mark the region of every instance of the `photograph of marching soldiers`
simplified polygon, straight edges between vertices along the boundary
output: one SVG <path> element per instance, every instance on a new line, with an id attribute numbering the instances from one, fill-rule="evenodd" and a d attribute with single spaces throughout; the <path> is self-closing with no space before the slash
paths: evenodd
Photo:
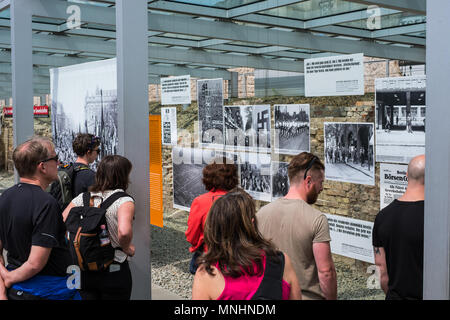
<path id="1" fill-rule="evenodd" d="M 307 104 L 291 104 L 289 105 L 274 105 L 274 112 L 275 134 L 274 142 L 275 150 L 276 153 L 295 155 L 305 151 L 310 152 L 310 106 Z"/>
<path id="2" fill-rule="evenodd" d="M 417 155 L 425 152 L 426 104 L 426 80 L 425 76 L 417 76 L 415 77 L 410 77 L 388 78 L 376 79 L 375 85 L 376 95 L 376 113 L 375 117 L 376 129 L 376 161 L 383 162 L 389 162 L 408 163 L 410 159 Z"/>
<path id="3" fill-rule="evenodd" d="M 202 181 L 203 176 L 202 169 L 217 157 L 226 156 L 228 160 L 226 161 L 232 161 L 237 164 L 239 163 L 237 155 L 232 154 L 217 150 L 207 149 L 172 147 L 172 154 L 173 178 L 173 207 L 179 209 L 189 211 L 192 201 L 198 196 L 207 192 Z"/>
<path id="4" fill-rule="evenodd" d="M 289 163 L 285 162 L 279 162 L 273 161 L 271 170 L 272 174 L 272 201 L 278 198 L 283 197 L 287 194 L 289 190 L 288 167 Z"/>
<path id="5" fill-rule="evenodd" d="M 374 125 L 371 123 L 334 123 L 324 122 L 324 128 L 325 148 L 324 152 L 325 158 L 325 177 L 330 180 L 346 182 L 369 185 L 375 185 L 374 152 Z"/>
<path id="6" fill-rule="evenodd" d="M 118 111 L 116 75 L 116 64 L 115 59 L 79 64 L 76 69 L 69 67 L 51 69 L 51 77 L 52 111 L 52 123 L 53 139 L 60 161 L 64 163 L 74 162 L 76 158 L 72 146 L 72 141 L 78 133 L 89 133 L 101 138 L 99 158 L 90 165 L 94 170 L 103 156 L 117 153 L 118 141 L 118 121 L 117 117 Z"/>
<path id="7" fill-rule="evenodd" d="M 203 146 L 208 146 L 223 145 L 223 138 L 224 130 L 223 126 L 224 122 L 223 115 L 223 79 L 209 79 L 207 80 L 197 80 L 197 87 L 198 116 L 199 126 L 199 132 L 201 135 L 200 144 Z"/>
<path id="8" fill-rule="evenodd" d="M 225 138 L 225 143 L 228 149 L 270 152 L 271 146 L 270 136 L 271 130 L 270 105 L 243 105 L 239 106 L 224 106 Z"/>
<path id="9" fill-rule="evenodd" d="M 255 153 L 240 153 L 240 186 L 246 191 L 256 200 L 271 201 L 271 154 Z"/>

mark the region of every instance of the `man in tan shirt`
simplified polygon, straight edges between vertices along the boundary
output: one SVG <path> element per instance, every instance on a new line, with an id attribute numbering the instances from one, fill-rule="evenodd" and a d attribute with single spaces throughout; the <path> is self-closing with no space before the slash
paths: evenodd
<path id="1" fill-rule="evenodd" d="M 276 246 L 290 257 L 301 286 L 303 299 L 337 299 L 337 286 L 336 273 L 331 254 L 329 228 L 327 219 L 325 215 L 311 206 L 317 200 L 318 196 L 323 189 L 324 173 L 324 167 L 319 158 L 310 153 L 304 152 L 293 158 L 288 167 L 288 172 L 290 183 L 290 188 L 287 195 L 265 206 L 258 211 L 257 216 L 258 228 L 264 237 L 271 240 Z"/>

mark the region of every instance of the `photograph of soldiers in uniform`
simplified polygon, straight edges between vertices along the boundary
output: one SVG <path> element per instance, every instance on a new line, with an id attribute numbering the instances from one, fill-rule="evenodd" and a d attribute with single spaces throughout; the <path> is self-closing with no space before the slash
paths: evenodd
<path id="1" fill-rule="evenodd" d="M 376 112 L 375 116 L 376 132 L 376 161 L 381 162 L 387 162 L 408 163 L 414 156 L 425 153 L 426 103 L 426 76 L 415 76 L 413 77 L 383 78 L 375 80 L 375 90 Z"/>
<path id="2" fill-rule="evenodd" d="M 55 149 L 61 162 L 65 163 L 74 162 L 76 158 L 72 148 L 72 141 L 78 133 L 90 133 L 101 138 L 100 153 L 96 161 L 90 166 L 95 170 L 99 161 L 106 155 L 116 154 L 118 143 L 118 111 L 117 92 L 116 59 L 109 59 L 65 67 L 50 69 L 51 94 L 52 98 L 51 106 L 52 128 L 53 140 L 55 144 Z"/>
<path id="3" fill-rule="evenodd" d="M 241 105 L 239 106 L 225 106 L 224 109 L 225 135 L 225 142 L 227 149 L 231 149 L 241 151 L 249 151 L 270 152 L 271 146 L 270 136 L 271 132 L 271 128 L 270 105 Z"/>
<path id="4" fill-rule="evenodd" d="M 310 152 L 310 108 L 309 104 L 291 104 L 289 105 L 274 105 L 274 117 L 275 129 L 274 144 L 276 153 L 295 155 L 305 151 Z"/>
<path id="5" fill-rule="evenodd" d="M 369 185 L 375 185 L 374 150 L 374 125 L 371 123 L 336 123 L 324 122 L 324 134 L 325 142 L 324 146 L 325 166 L 325 178 L 330 180 Z"/>
<path id="6" fill-rule="evenodd" d="M 271 201 L 271 154 L 255 153 L 240 153 L 240 186 L 246 191 L 256 200 L 267 201 Z"/>
<path id="7" fill-rule="evenodd" d="M 173 147 L 172 150 L 173 198 L 173 208 L 189 211 L 192 201 L 198 196 L 207 192 L 202 181 L 203 176 L 202 171 L 204 167 L 217 157 L 226 156 L 228 160 L 237 164 L 239 163 L 237 154 L 225 153 L 219 150 L 192 148 Z"/>
<path id="8" fill-rule="evenodd" d="M 197 92 L 199 132 L 201 135 L 199 138 L 200 145 L 203 147 L 222 147 L 223 145 L 224 124 L 223 107 L 223 79 L 209 79 L 205 80 L 197 80 Z"/>
<path id="9" fill-rule="evenodd" d="M 272 176 L 272 201 L 284 196 L 288 193 L 289 189 L 288 167 L 289 163 L 285 162 L 278 162 L 274 161 L 271 168 Z"/>

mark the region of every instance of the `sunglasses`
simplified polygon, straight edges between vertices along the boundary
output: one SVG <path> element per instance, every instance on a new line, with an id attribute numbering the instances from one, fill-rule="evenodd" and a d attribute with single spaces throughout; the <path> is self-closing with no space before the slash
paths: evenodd
<path id="1" fill-rule="evenodd" d="M 37 163 L 46 162 L 53 160 L 57 162 L 59 161 L 58 155 L 54 155 L 56 156 L 43 160 L 42 160 Z"/>
<path id="2" fill-rule="evenodd" d="M 318 158 L 317 156 L 313 156 L 313 157 L 309 162 L 305 170 L 304 176 L 304 180 L 306 180 L 307 174 L 307 173 L 311 168 L 315 162 L 315 161 L 319 159 Z"/>

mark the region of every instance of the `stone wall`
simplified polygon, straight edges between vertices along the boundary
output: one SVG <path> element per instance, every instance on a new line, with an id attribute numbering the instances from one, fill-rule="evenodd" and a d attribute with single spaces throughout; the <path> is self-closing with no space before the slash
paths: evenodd
<path id="1" fill-rule="evenodd" d="M 7 171 L 11 172 L 15 169 L 12 161 L 13 143 L 13 118 L 4 118 L 1 125 L 0 144 L 0 171 Z M 52 138 L 51 127 L 51 117 L 43 117 L 41 118 L 34 118 L 34 131 L 36 135 Z"/>

